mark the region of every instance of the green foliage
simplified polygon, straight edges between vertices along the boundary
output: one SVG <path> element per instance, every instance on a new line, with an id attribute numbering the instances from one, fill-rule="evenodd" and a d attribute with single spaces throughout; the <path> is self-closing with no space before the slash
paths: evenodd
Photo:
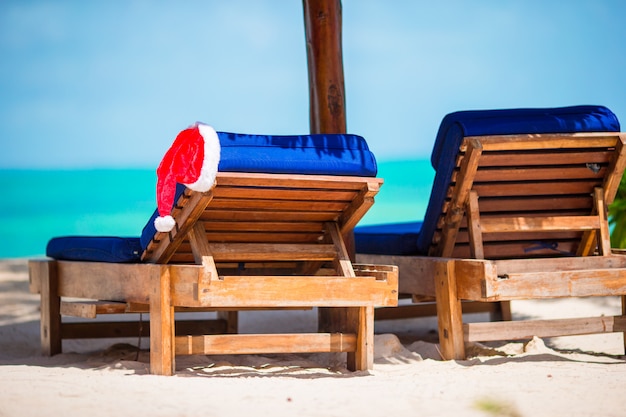
<path id="1" fill-rule="evenodd" d="M 626 174 L 621 181 L 615 198 L 613 202 L 609 207 L 609 222 L 611 230 L 611 246 L 614 248 L 626 248 Z"/>

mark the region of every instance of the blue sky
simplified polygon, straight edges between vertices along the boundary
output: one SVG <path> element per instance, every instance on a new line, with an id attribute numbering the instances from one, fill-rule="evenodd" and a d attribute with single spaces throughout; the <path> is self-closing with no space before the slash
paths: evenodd
<path id="1" fill-rule="evenodd" d="M 308 87 L 302 2 L 298 0 L 144 1 L 51 1 L 1 0 L 0 11 L 0 168 L 156 167 L 178 131 L 198 120 L 211 124 L 219 130 L 247 133 L 296 134 L 308 132 Z M 428 157 L 442 116 L 454 110 L 603 104 L 612 109 L 626 126 L 626 2 L 619 0 L 516 0 L 433 1 L 343 0 L 343 50 L 349 132 L 363 135 L 381 162 Z"/>

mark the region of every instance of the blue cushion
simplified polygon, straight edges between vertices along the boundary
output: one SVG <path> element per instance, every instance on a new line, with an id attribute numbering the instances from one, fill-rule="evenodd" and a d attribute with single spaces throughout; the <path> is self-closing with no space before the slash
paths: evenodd
<path id="1" fill-rule="evenodd" d="M 571 106 L 556 108 L 534 108 L 462 111 L 451 113 L 445 116 L 440 125 L 436 138 L 431 156 L 432 167 L 437 171 L 440 161 L 448 161 L 455 155 L 463 138 L 469 136 L 552 133 L 595 132 L 620 132 L 620 125 L 616 116 L 607 108 L 603 106 Z"/>
<path id="2" fill-rule="evenodd" d="M 599 132 L 619 132 L 620 126 L 617 118 L 608 108 L 601 106 L 571 106 L 573 107 L 462 111 L 449 114 L 444 117 L 437 134 L 431 158 L 431 162 L 436 172 L 431 194 L 422 226 L 417 237 L 416 248 L 413 242 L 416 231 L 413 223 L 391 225 L 393 229 L 393 242 L 400 244 L 405 239 L 402 235 L 406 233 L 408 248 L 398 248 L 390 243 L 390 234 L 385 225 L 365 229 L 355 228 L 356 253 L 369 253 L 393 255 L 401 255 L 413 253 L 426 255 L 432 242 L 451 177 L 455 167 L 458 150 L 464 137 L 472 136 L 545 133 Z"/>
<path id="3" fill-rule="evenodd" d="M 345 175 L 372 177 L 377 175 L 377 167 L 375 157 L 370 151 L 365 140 L 361 136 L 346 134 L 325 134 L 292 136 L 256 135 L 218 132 L 221 149 L 221 154 L 218 171 L 225 172 L 253 172 L 330 175 Z"/>
<path id="4" fill-rule="evenodd" d="M 337 175 L 375 177 L 377 173 L 376 161 L 365 140 L 360 136 L 348 134 L 328 134 L 281 136 L 273 135 L 255 135 L 221 132 L 217 132 L 221 148 L 221 152 L 218 172 L 245 172 L 297 174 Z M 140 238 L 130 239 L 103 237 L 66 237 L 52 239 L 48 246 L 47 255 L 56 259 L 115 262 L 136 262 L 155 234 L 154 220 L 158 215 L 156 210 L 143 228 Z M 176 199 L 184 192 L 185 186 L 177 184 Z"/>
<path id="5" fill-rule="evenodd" d="M 46 256 L 56 259 L 78 261 L 111 262 L 139 262 L 142 250 L 139 238 L 127 238 L 103 236 L 67 236 L 53 238 L 48 243 L 46 250 Z"/>
<path id="6" fill-rule="evenodd" d="M 410 222 L 408 223 L 398 223 L 377 225 L 359 226 L 354 229 L 355 243 L 356 252 L 363 254 L 396 255 L 418 255 L 417 239 L 422 227 L 422 222 Z"/>

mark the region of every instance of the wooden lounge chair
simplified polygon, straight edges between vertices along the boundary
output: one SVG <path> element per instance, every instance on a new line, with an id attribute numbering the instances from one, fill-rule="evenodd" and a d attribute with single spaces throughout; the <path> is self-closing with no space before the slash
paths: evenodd
<path id="1" fill-rule="evenodd" d="M 348 368 L 354 370 L 372 369 L 373 363 L 373 315 L 375 306 L 391 306 L 397 304 L 397 267 L 391 266 L 356 265 L 351 262 L 344 240 L 372 204 L 382 180 L 374 177 L 375 163 L 362 138 L 351 135 L 319 135 L 292 137 L 235 135 L 221 132 L 222 156 L 214 187 L 206 192 L 195 192 L 180 186 L 172 214 L 178 226 L 168 233 L 155 232 L 152 220 L 148 222 L 141 238 L 140 259 L 123 259 L 131 262 L 93 262 L 85 259 L 85 246 L 102 248 L 106 238 L 86 242 L 75 237 L 61 238 L 56 241 L 63 249 L 48 247 L 48 253 L 58 259 L 32 260 L 29 265 L 32 291 L 41 293 L 42 343 L 44 354 L 60 353 L 62 339 L 68 337 L 94 337 L 101 329 L 108 338 L 116 329 L 129 330 L 125 324 L 108 324 L 108 328 L 98 328 L 96 323 L 63 323 L 63 313 L 92 317 L 100 313 L 148 311 L 150 315 L 150 369 L 153 374 L 170 375 L 175 372 L 175 355 L 316 352 L 347 352 Z M 248 309 L 309 308 L 330 308 L 336 315 L 325 332 L 305 334 L 235 334 L 233 323 L 190 327 L 175 320 L 175 311 L 217 311 L 222 313 Z M 259 172 L 239 172 L 251 168 Z M 121 241 L 131 247 L 135 242 Z"/>
<path id="2" fill-rule="evenodd" d="M 461 301 L 496 302 L 524 299 L 542 299 L 563 297 L 613 296 L 626 294 L 626 257 L 611 253 L 607 207 L 613 200 L 626 165 L 625 133 L 621 133 L 617 119 L 607 108 L 595 106 L 577 106 L 568 108 L 457 112 L 444 117 L 435 145 L 432 161 L 437 172 L 432 195 L 423 224 L 412 242 L 414 255 L 375 252 L 377 231 L 386 230 L 387 248 L 391 246 L 390 241 L 401 236 L 406 225 L 393 225 L 378 229 L 374 226 L 356 232 L 359 261 L 392 262 L 400 267 L 400 291 L 408 292 L 421 299 L 435 296 L 442 356 L 447 359 L 464 359 L 466 342 L 507 340 L 626 331 L 626 316 L 547 320 L 504 321 L 481 323 L 463 323 Z"/>

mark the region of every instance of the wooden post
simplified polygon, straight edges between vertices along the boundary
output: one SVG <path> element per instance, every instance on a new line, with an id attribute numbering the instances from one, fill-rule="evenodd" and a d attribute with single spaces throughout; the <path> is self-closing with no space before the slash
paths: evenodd
<path id="1" fill-rule="evenodd" d="M 303 0 L 308 67 L 310 113 L 310 130 L 312 134 L 323 133 L 346 133 L 345 96 L 344 78 L 342 56 L 342 23 L 341 4 L 340 0 Z"/>

